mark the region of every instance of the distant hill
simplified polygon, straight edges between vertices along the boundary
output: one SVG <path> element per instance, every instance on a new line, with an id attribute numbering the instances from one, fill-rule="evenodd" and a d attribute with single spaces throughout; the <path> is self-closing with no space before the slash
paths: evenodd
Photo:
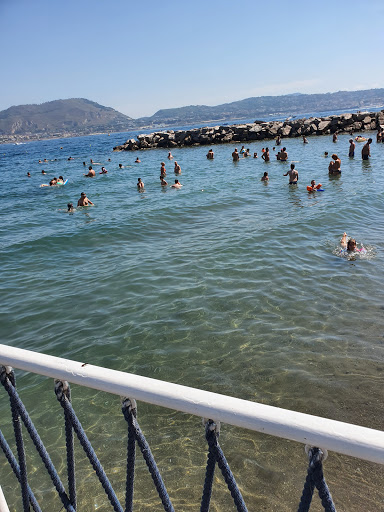
<path id="1" fill-rule="evenodd" d="M 263 119 L 272 114 L 285 116 L 297 115 L 301 113 L 329 111 L 344 109 L 354 109 L 359 110 L 375 106 L 379 107 L 384 105 L 384 89 L 371 89 L 358 91 L 340 91 L 335 93 L 315 94 L 303 94 L 297 93 L 280 96 L 267 96 L 255 97 L 215 106 L 198 105 L 159 110 L 153 116 L 137 119 L 136 123 L 141 123 L 145 125 L 186 125 L 203 123 L 213 121 L 231 121 L 245 119 Z"/>
<path id="2" fill-rule="evenodd" d="M 174 126 L 203 125 L 209 122 L 235 122 L 236 120 L 259 119 L 267 120 L 269 115 L 285 117 L 299 115 L 304 113 L 346 110 L 352 109 L 363 110 L 384 105 L 384 88 L 356 91 L 340 91 L 335 93 L 317 94 L 306 94 L 296 93 L 280 96 L 265 96 L 249 98 L 216 106 L 196 105 L 160 110 L 150 117 L 134 119 L 115 110 L 86 99 L 76 99 L 58 100 L 36 105 L 28 105 L 14 106 L 0 112 L 0 142 L 14 142 L 25 140 L 86 135 L 96 133 L 121 132 L 145 128 Z"/>
<path id="3" fill-rule="evenodd" d="M 0 140 L 7 136 L 15 139 L 30 138 L 47 138 L 56 136 L 83 135 L 94 133 L 112 131 L 117 132 L 130 130 L 134 125 L 133 119 L 111 108 L 103 106 L 87 99 L 77 98 L 75 99 L 57 100 L 40 104 L 14 106 L 0 112 Z"/>

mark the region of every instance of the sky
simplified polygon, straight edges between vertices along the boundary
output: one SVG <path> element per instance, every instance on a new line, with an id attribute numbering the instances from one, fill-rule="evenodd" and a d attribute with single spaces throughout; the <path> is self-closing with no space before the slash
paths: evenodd
<path id="1" fill-rule="evenodd" d="M 58 99 L 85 98 L 115 109 L 133 118 L 153 115 L 157 110 L 191 105 L 217 105 L 256 96 L 289 94 L 297 92 L 310 94 L 384 87 L 384 0 L 323 0 L 319 2 L 296 0 L 246 0 L 237 2 L 226 0 L 142 0 L 138 2 L 126 0 L 0 0 L 0 38 L 1 52 L 0 111 L 15 105 L 41 103 Z"/>

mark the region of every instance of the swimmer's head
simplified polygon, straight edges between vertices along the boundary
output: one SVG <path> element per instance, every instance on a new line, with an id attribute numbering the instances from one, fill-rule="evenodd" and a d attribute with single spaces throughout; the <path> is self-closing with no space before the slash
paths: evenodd
<path id="1" fill-rule="evenodd" d="M 293 163 L 292 162 L 290 166 L 292 170 L 295 168 L 295 164 Z"/>
<path id="2" fill-rule="evenodd" d="M 84 197 L 86 197 L 86 193 L 82 192 L 81 191 L 81 196 Z"/>
<path id="3" fill-rule="evenodd" d="M 332 159 L 337 160 L 338 158 L 337 154 L 332 154 Z"/>
<path id="4" fill-rule="evenodd" d="M 353 139 L 349 139 L 349 142 L 352 143 L 353 141 Z"/>
<path id="5" fill-rule="evenodd" d="M 316 182 L 314 181 L 316 180 L 311 180 L 311 186 L 314 187 Z"/>
<path id="6" fill-rule="evenodd" d="M 356 240 L 351 238 L 351 239 L 348 240 L 347 245 L 347 250 L 350 251 L 354 251 L 356 248 Z"/>
<path id="7" fill-rule="evenodd" d="M 328 156 L 328 152 L 325 152 L 324 155 L 327 156 Z"/>
<path id="8" fill-rule="evenodd" d="M 68 203 L 67 208 L 68 206 L 68 210 L 72 210 L 73 208 L 73 204 L 72 203 Z"/>
<path id="9" fill-rule="evenodd" d="M 372 138 L 369 138 L 368 141 L 369 144 L 372 143 Z"/>

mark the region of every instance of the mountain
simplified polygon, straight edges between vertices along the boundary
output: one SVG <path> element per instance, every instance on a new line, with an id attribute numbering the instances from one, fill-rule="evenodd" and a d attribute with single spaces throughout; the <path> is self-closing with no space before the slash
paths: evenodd
<path id="1" fill-rule="evenodd" d="M 339 111 L 345 109 L 365 110 L 371 107 L 380 107 L 384 105 L 384 88 L 356 91 L 340 91 L 335 93 L 315 94 L 306 94 L 296 93 L 280 96 L 265 96 L 249 98 L 215 106 L 195 105 L 159 110 L 153 116 L 134 119 L 115 110 L 86 99 L 76 99 L 58 100 L 36 105 L 28 105 L 14 106 L 0 112 L 0 142 L 14 142 L 25 140 L 85 135 L 97 133 L 120 132 L 135 130 L 142 128 L 156 128 L 160 126 L 181 126 L 196 125 L 214 122 L 222 123 L 253 119 L 267 119 L 269 115 L 285 117 L 314 112 Z"/>
<path id="2" fill-rule="evenodd" d="M 34 139 L 74 135 L 85 135 L 93 133 L 111 131 L 118 132 L 130 130 L 134 125 L 133 119 L 109 107 L 103 106 L 95 102 L 80 98 L 75 99 L 57 100 L 40 104 L 13 106 L 0 112 L 0 140 L 8 137 L 19 140 L 25 138 L 34 138 Z"/>
<path id="3" fill-rule="evenodd" d="M 269 115 L 278 115 L 287 116 L 313 112 L 321 112 L 345 109 L 354 109 L 359 110 L 371 107 L 384 105 L 384 89 L 371 89 L 358 91 L 340 91 L 335 93 L 315 94 L 303 94 L 297 93 L 280 96 L 267 96 L 255 97 L 215 106 L 198 105 L 159 110 L 153 116 L 137 119 L 135 123 L 141 123 L 148 126 L 157 125 L 190 125 L 215 121 L 228 121 L 263 118 Z"/>

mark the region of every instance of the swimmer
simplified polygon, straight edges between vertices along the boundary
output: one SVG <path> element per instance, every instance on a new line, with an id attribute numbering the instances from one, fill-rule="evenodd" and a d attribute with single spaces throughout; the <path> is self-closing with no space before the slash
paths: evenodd
<path id="1" fill-rule="evenodd" d="M 164 180 L 163 176 L 160 176 L 160 180 L 161 186 L 166 186 L 169 184 Z"/>
<path id="2" fill-rule="evenodd" d="M 27 172 L 27 177 L 31 177 L 31 176 L 30 172 Z"/>
<path id="3" fill-rule="evenodd" d="M 371 155 L 370 152 L 370 145 L 372 142 L 372 138 L 369 138 L 365 145 L 363 146 L 361 154 L 362 154 L 362 159 L 364 160 L 368 160 Z"/>
<path id="4" fill-rule="evenodd" d="M 135 161 L 135 163 L 141 163 L 141 161 L 138 156 Z"/>
<path id="5" fill-rule="evenodd" d="M 54 177 L 51 181 L 50 179 L 49 186 L 55 186 L 57 185 L 57 181 L 58 181 L 56 177 Z"/>
<path id="6" fill-rule="evenodd" d="M 161 167 L 160 172 L 161 176 L 165 177 L 166 175 L 165 163 L 163 162 L 161 162 Z"/>
<path id="7" fill-rule="evenodd" d="M 182 186 L 178 180 L 176 179 L 175 178 L 175 182 L 172 186 L 172 188 L 176 188 L 178 189 L 182 187 Z"/>
<path id="8" fill-rule="evenodd" d="M 101 171 L 101 172 L 98 173 L 100 174 L 107 174 L 108 172 L 104 166 L 102 166 Z"/>
<path id="9" fill-rule="evenodd" d="M 270 161 L 269 148 L 267 147 L 266 146 L 265 150 L 262 155 L 262 159 L 266 162 L 269 162 Z"/>
<path id="10" fill-rule="evenodd" d="M 69 161 L 74 159 L 75 158 L 69 157 L 68 160 Z"/>
<path id="11" fill-rule="evenodd" d="M 166 157 L 170 160 L 174 158 L 173 157 L 170 151 L 168 154 L 168 157 Z"/>
<path id="12" fill-rule="evenodd" d="M 237 149 L 236 147 L 233 153 L 232 152 L 232 157 L 234 162 L 239 161 L 239 154 Z"/>
<path id="13" fill-rule="evenodd" d="M 241 147 L 240 154 L 243 154 L 245 151 L 245 147 L 244 145 Z"/>
<path id="14" fill-rule="evenodd" d="M 174 173 L 177 174 L 181 174 L 181 168 L 179 164 L 178 165 L 177 161 L 175 161 L 174 169 Z"/>
<path id="15" fill-rule="evenodd" d="M 333 142 L 336 143 L 338 139 L 338 132 L 336 131 L 333 135 Z"/>
<path id="16" fill-rule="evenodd" d="M 78 201 L 77 206 L 85 206 L 94 205 L 94 203 L 88 199 L 85 193 L 83 192 L 82 191 L 81 196 Z"/>
<path id="17" fill-rule="evenodd" d="M 119 167 L 119 169 L 123 169 L 124 168 L 122 164 L 120 162 Z"/>
<path id="18" fill-rule="evenodd" d="M 60 175 L 58 181 L 57 179 L 57 184 L 64 184 L 64 178 L 61 176 Z"/>
<path id="19" fill-rule="evenodd" d="M 250 150 L 248 149 L 244 151 L 243 154 L 243 158 L 245 158 L 251 155 L 249 155 Z"/>
<path id="20" fill-rule="evenodd" d="M 315 180 L 311 180 L 311 185 L 307 187 L 308 192 L 314 192 L 320 189 L 321 188 L 321 184 L 316 184 Z"/>
<path id="21" fill-rule="evenodd" d="M 282 176 L 286 176 L 289 175 L 289 185 L 297 185 L 299 174 L 297 170 L 295 168 L 295 164 L 292 163 L 290 167 L 290 170 Z"/>
<path id="22" fill-rule="evenodd" d="M 46 172 L 43 170 L 40 172 L 44 175 L 46 175 Z"/>
<path id="23" fill-rule="evenodd" d="M 328 158 L 326 157 L 328 157 L 328 152 L 324 152 L 324 157 Z"/>
<path id="24" fill-rule="evenodd" d="M 303 140 L 303 143 L 306 144 L 308 143 L 308 141 L 306 137 L 305 136 L 305 135 L 302 136 Z"/>
<path id="25" fill-rule="evenodd" d="M 359 249 L 357 248 L 357 244 L 355 239 L 351 238 L 348 239 L 348 235 L 345 231 L 340 242 L 342 249 L 343 250 L 349 252 L 366 252 L 366 250 L 363 246 Z"/>
<path id="26" fill-rule="evenodd" d="M 39 159 L 38 163 L 42 163 L 42 160 Z"/>
<path id="27" fill-rule="evenodd" d="M 83 166 L 85 167 L 86 166 L 86 162 L 83 161 Z"/>
<path id="28" fill-rule="evenodd" d="M 336 175 L 341 174 L 341 168 L 340 170 L 341 165 L 341 161 L 337 155 L 333 153 L 332 157 L 333 161 L 331 161 L 328 168 L 330 176 L 331 175 Z"/>
<path id="29" fill-rule="evenodd" d="M 350 145 L 349 148 L 349 157 L 352 158 L 354 157 L 355 145 L 355 144 L 352 138 L 350 139 L 349 140 Z"/>
<path id="30" fill-rule="evenodd" d="M 96 175 L 95 171 L 93 170 L 92 166 L 89 166 L 89 172 L 86 174 L 82 174 L 86 177 L 95 177 Z"/>
<path id="31" fill-rule="evenodd" d="M 68 203 L 67 206 L 68 210 L 67 208 L 67 212 L 73 212 L 74 210 L 73 203 Z"/>
<path id="32" fill-rule="evenodd" d="M 276 146 L 277 146 L 281 144 L 281 137 L 279 136 L 278 135 L 275 142 Z"/>
<path id="33" fill-rule="evenodd" d="M 144 189 L 144 184 L 141 179 L 142 178 L 138 178 L 137 187 L 140 191 L 140 189 Z"/>
<path id="34" fill-rule="evenodd" d="M 111 162 L 111 158 L 108 158 L 108 162 Z"/>
<path id="35" fill-rule="evenodd" d="M 284 148 L 280 151 L 280 155 L 279 160 L 282 161 L 287 161 L 288 159 L 288 155 L 286 151 L 286 147 L 282 147 Z"/>
<path id="36" fill-rule="evenodd" d="M 254 152 L 253 158 L 258 158 L 257 152 Z"/>
<path id="37" fill-rule="evenodd" d="M 206 154 L 207 159 L 214 159 L 214 153 L 212 149 L 210 149 L 207 154 L 207 156 Z"/>
<path id="38" fill-rule="evenodd" d="M 268 181 L 269 179 L 268 172 L 264 172 L 264 174 L 262 178 L 261 177 L 261 181 Z"/>

